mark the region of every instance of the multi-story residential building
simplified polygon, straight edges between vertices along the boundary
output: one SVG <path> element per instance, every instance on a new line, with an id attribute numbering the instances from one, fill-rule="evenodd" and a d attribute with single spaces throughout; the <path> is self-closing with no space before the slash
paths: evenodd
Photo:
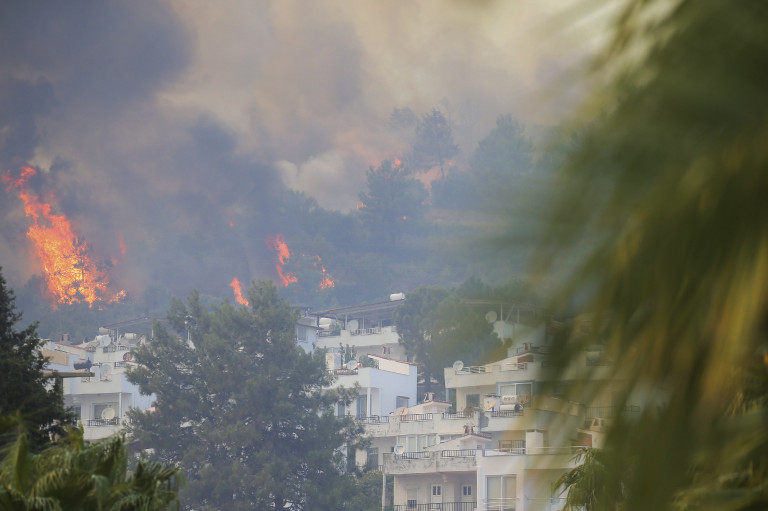
<path id="1" fill-rule="evenodd" d="M 99 335 L 89 342 L 78 345 L 71 345 L 50 341 L 43 349 L 43 354 L 50 358 L 48 369 L 63 372 L 83 371 L 84 376 L 63 379 L 65 405 L 73 407 L 83 427 L 85 440 L 96 440 L 120 431 L 124 423 L 127 410 L 131 408 L 146 409 L 152 406 L 154 396 L 141 395 L 138 387 L 128 381 L 125 374 L 128 367 L 133 364 L 132 348 L 144 341 L 144 337 L 131 333 L 118 334 L 115 330 L 102 329 Z M 94 376 L 86 376 L 90 372 Z"/>
<path id="2" fill-rule="evenodd" d="M 404 293 L 392 294 L 389 301 L 353 306 L 342 307 L 309 313 L 316 319 L 316 325 L 318 329 L 314 348 L 324 348 L 332 352 L 340 347 L 352 346 L 359 356 L 372 355 L 379 355 L 396 360 L 407 360 L 405 349 L 400 345 L 398 335 L 393 320 L 394 311 L 402 302 L 405 298 Z"/>
<path id="3" fill-rule="evenodd" d="M 611 402 L 596 400 L 588 405 L 569 401 L 558 394 L 558 386 L 545 385 L 541 369 L 546 363 L 547 346 L 543 328 L 520 334 L 519 340 L 509 349 L 508 357 L 497 362 L 480 366 L 468 367 L 458 362 L 445 370 L 446 394 L 452 396 L 452 402 L 432 400 L 429 395 L 424 403 L 392 415 L 379 424 L 367 424 L 367 431 L 375 439 L 395 440 L 392 452 L 383 454 L 383 472 L 394 479 L 393 503 L 396 511 L 441 509 L 449 511 L 498 510 L 550 511 L 562 508 L 563 499 L 553 493 L 552 483 L 565 471 L 575 467 L 574 458 L 579 449 L 600 445 Z M 599 368 L 595 353 L 585 353 L 583 363 Z M 630 407 L 629 411 L 639 411 L 639 407 Z M 456 410 L 450 411 L 455 402 Z"/>

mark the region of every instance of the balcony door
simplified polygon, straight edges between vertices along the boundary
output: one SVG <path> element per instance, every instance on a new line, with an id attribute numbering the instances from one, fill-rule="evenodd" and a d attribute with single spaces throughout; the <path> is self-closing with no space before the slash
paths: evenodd
<path id="1" fill-rule="evenodd" d="M 474 491 L 474 486 L 470 483 L 466 483 L 462 485 L 461 502 L 468 503 L 475 502 Z"/>
<path id="2" fill-rule="evenodd" d="M 438 504 L 432 507 L 434 508 L 440 508 L 443 501 L 442 494 L 442 486 L 439 484 L 431 484 L 431 496 L 430 503 L 434 505 L 434 504 Z"/>
<path id="3" fill-rule="evenodd" d="M 515 511 L 516 507 L 516 475 L 509 476 L 486 476 L 486 509 L 489 511 Z"/>

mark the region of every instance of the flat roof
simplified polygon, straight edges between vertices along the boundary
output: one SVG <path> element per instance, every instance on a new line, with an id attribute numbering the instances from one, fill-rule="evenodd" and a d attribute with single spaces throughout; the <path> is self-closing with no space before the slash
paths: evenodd
<path id="1" fill-rule="evenodd" d="M 395 309 L 405 300 L 395 300 L 368 304 L 340 307 L 319 311 L 309 312 L 309 315 L 316 317 L 327 317 L 337 319 L 344 319 L 345 316 L 349 319 L 364 319 L 368 321 L 376 321 L 388 319 L 392 319 Z"/>

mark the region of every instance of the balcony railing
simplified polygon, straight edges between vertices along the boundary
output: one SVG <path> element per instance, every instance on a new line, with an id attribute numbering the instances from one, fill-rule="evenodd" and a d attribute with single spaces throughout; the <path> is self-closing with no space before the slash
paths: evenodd
<path id="1" fill-rule="evenodd" d="M 103 347 L 103 353 L 107 353 L 119 351 L 127 351 L 131 348 L 130 347 L 122 345 L 117 345 L 113 346 L 109 346 Z"/>
<path id="2" fill-rule="evenodd" d="M 115 417 L 111 419 L 91 419 L 87 420 L 87 426 L 91 427 L 95 427 L 112 426 L 120 425 L 120 418 Z"/>
<path id="3" fill-rule="evenodd" d="M 354 336 L 363 335 L 372 335 L 381 333 L 381 327 L 375 327 L 371 328 L 366 328 L 362 329 L 350 330 L 350 335 Z"/>
<path id="4" fill-rule="evenodd" d="M 517 346 L 515 355 L 519 355 L 527 353 L 538 353 L 545 354 L 550 352 L 550 346 L 536 346 L 528 343 L 524 343 L 524 346 L 518 347 Z"/>
<path id="5" fill-rule="evenodd" d="M 590 448 L 585 446 L 567 446 L 563 447 L 517 447 L 494 449 L 482 450 L 482 456 L 496 456 L 501 454 L 514 455 L 574 455 L 584 450 Z"/>
<path id="6" fill-rule="evenodd" d="M 486 499 L 484 500 L 482 509 L 486 511 L 515 511 L 517 507 L 517 498 L 492 498 L 490 499 Z"/>
<path id="7" fill-rule="evenodd" d="M 522 417 L 524 414 L 524 410 L 522 409 L 517 411 L 515 410 L 493 410 L 491 415 L 494 417 Z"/>
<path id="8" fill-rule="evenodd" d="M 433 420 L 433 413 L 428 413 L 426 414 L 408 414 L 396 416 L 399 417 L 400 422 L 419 421 Z"/>
<path id="9" fill-rule="evenodd" d="M 448 511 L 474 511 L 477 507 L 477 502 L 443 502 L 441 503 L 415 504 L 401 505 L 394 505 L 394 511 L 429 511 L 433 510 Z"/>
<path id="10" fill-rule="evenodd" d="M 411 452 L 406 452 L 399 454 L 395 453 L 391 454 L 393 460 L 400 460 L 427 459 L 431 458 L 433 451 L 413 451 Z M 388 457 L 386 453 L 384 457 Z"/>
<path id="11" fill-rule="evenodd" d="M 442 458 L 463 457 L 475 457 L 477 450 L 475 449 L 462 449 L 458 450 L 443 450 L 440 454 Z"/>
<path id="12" fill-rule="evenodd" d="M 473 413 L 468 413 L 464 411 L 458 411 L 460 412 L 450 413 L 451 412 L 442 413 L 442 418 L 445 419 L 465 419 L 473 417 Z"/>
<path id="13" fill-rule="evenodd" d="M 374 415 L 376 416 L 358 417 L 357 420 L 359 423 L 368 424 L 372 424 L 389 423 L 389 416 L 382 416 Z"/>

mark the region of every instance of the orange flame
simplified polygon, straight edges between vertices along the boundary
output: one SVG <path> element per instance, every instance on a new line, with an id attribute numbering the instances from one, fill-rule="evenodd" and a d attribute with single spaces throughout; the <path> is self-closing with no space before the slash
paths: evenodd
<path id="1" fill-rule="evenodd" d="M 326 272 L 326 268 L 321 264 L 320 266 L 323 277 L 319 285 L 320 289 L 326 289 L 334 287 L 335 283 L 331 277 Z M 317 256 L 317 262 L 322 262 L 320 256 Z M 318 265 L 315 263 L 315 267 Z"/>
<path id="2" fill-rule="evenodd" d="M 292 273 L 284 271 L 284 266 L 290 258 L 290 252 L 288 247 L 282 234 L 277 234 L 273 236 L 267 236 L 266 242 L 269 248 L 277 253 L 279 262 L 275 266 L 283 286 L 288 286 L 289 284 L 297 282 L 297 277 Z"/>
<path id="3" fill-rule="evenodd" d="M 32 240 L 44 269 L 48 288 L 56 301 L 63 304 L 71 304 L 83 301 L 92 306 L 94 302 L 107 300 L 104 296 L 109 285 L 106 273 L 95 265 L 89 256 L 87 243 L 80 240 L 66 216 L 53 214 L 51 204 L 40 201 L 38 196 L 31 195 L 24 187 L 28 179 L 36 174 L 35 170 L 25 165 L 21 169 L 20 178 L 13 178 L 9 172 L 2 176 L 2 181 L 8 183 L 7 191 L 16 188 L 20 197 L 24 202 L 26 216 L 32 217 L 33 222 L 27 233 L 27 237 Z M 111 302 L 125 299 L 125 291 L 121 291 L 107 301 Z"/>
<path id="4" fill-rule="evenodd" d="M 244 298 L 242 294 L 241 285 L 237 277 L 234 277 L 230 284 L 229 284 L 233 289 L 235 300 L 238 303 L 245 306 L 249 306 L 248 300 Z"/>

